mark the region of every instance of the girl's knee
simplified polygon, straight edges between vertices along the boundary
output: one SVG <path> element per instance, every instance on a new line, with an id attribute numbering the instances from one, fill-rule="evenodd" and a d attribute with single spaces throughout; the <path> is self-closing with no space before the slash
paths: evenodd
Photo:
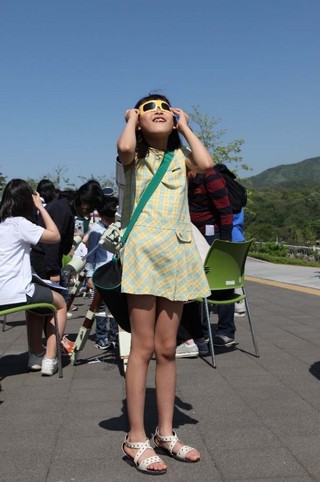
<path id="1" fill-rule="evenodd" d="M 162 359 L 169 360 L 175 359 L 176 349 L 176 343 L 169 342 L 171 343 L 161 344 L 157 344 L 155 348 L 155 353 L 158 360 L 162 358 Z"/>
<path id="2" fill-rule="evenodd" d="M 54 292 L 53 293 L 53 305 L 59 310 L 65 308 L 66 310 L 66 305 L 65 301 L 63 297 L 60 293 Z"/>
<path id="3" fill-rule="evenodd" d="M 150 341 L 151 342 L 140 343 L 142 342 L 136 343 L 132 342 L 131 348 L 131 352 L 133 353 L 140 354 L 138 355 L 147 361 L 149 361 L 152 357 L 153 355 L 155 350 L 154 343 Z"/>

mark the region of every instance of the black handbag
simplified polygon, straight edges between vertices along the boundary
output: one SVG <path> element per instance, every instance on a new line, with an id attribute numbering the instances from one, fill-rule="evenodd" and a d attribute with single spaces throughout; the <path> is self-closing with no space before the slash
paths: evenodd
<path id="1" fill-rule="evenodd" d="M 121 284 L 122 270 L 119 256 L 115 255 L 112 260 L 95 270 L 92 277 L 92 281 L 98 292 L 116 321 L 122 329 L 130 333 L 131 332 L 130 323 L 130 319 L 128 310 L 126 294 L 121 292 Z M 121 239 L 121 245 L 124 245 L 131 230 L 147 202 L 150 198 L 166 172 L 175 152 L 167 152 L 164 156 L 162 161 L 157 171 L 142 195 L 136 208 Z"/>
<path id="2" fill-rule="evenodd" d="M 93 274 L 92 281 L 97 290 L 113 316 L 122 329 L 130 333 L 130 321 L 126 297 L 125 293 L 121 293 L 121 284 L 122 270 L 119 258 L 115 257 L 112 260 L 98 268 Z"/>

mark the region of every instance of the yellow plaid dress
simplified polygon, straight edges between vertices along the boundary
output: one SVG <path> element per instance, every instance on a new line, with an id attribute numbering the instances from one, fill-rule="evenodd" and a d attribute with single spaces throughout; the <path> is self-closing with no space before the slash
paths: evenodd
<path id="1" fill-rule="evenodd" d="M 183 149 L 177 149 L 167 171 L 159 185 L 147 203 L 129 235 L 125 245 L 122 257 L 123 274 L 122 279 L 122 292 L 136 294 L 148 294 L 173 300 L 186 301 L 201 296 L 206 296 L 210 293 L 202 262 L 193 238 L 187 198 L 187 182 L 185 160 L 185 153 Z M 137 159 L 130 165 L 125 167 L 125 190 L 122 214 L 122 227 L 125 229 L 142 193 L 151 180 L 162 160 L 164 152 L 154 149 L 150 149 L 145 159 Z"/>

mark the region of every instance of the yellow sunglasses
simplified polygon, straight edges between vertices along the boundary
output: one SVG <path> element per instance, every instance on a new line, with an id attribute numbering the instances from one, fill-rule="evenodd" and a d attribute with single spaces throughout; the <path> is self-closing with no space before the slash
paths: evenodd
<path id="1" fill-rule="evenodd" d="M 148 112 L 155 111 L 159 108 L 162 111 L 166 112 L 170 112 L 173 114 L 170 107 L 168 103 L 162 100 L 152 100 L 144 103 L 139 106 L 139 111 L 141 116 L 142 115 Z"/>

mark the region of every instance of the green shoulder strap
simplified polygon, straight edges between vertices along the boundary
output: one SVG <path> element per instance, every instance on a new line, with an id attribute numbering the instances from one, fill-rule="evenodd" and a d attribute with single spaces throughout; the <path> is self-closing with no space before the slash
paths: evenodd
<path id="1" fill-rule="evenodd" d="M 147 202 L 150 198 L 156 189 L 168 168 L 169 165 L 174 155 L 173 151 L 166 153 L 163 158 L 159 167 L 154 175 L 152 179 L 143 193 L 135 210 L 121 239 L 122 244 L 126 244 L 125 243 L 134 225 L 142 211 Z"/>

